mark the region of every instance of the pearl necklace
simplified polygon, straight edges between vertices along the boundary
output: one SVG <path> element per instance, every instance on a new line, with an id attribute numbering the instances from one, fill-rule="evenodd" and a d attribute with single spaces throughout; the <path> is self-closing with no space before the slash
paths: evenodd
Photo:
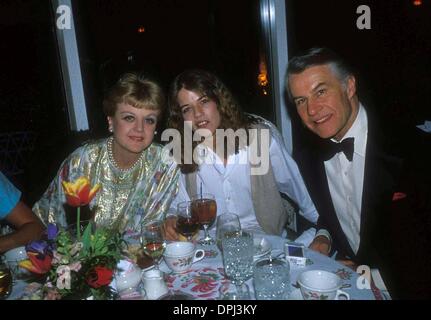
<path id="1" fill-rule="evenodd" d="M 125 169 L 121 168 L 120 168 L 113 155 L 113 138 L 112 135 L 109 139 L 108 137 L 107 146 L 109 160 L 111 163 L 115 168 L 117 170 L 121 173 L 128 173 L 132 171 L 142 162 L 143 156 L 144 156 L 142 151 L 139 157 L 134 163 L 131 167 Z"/>

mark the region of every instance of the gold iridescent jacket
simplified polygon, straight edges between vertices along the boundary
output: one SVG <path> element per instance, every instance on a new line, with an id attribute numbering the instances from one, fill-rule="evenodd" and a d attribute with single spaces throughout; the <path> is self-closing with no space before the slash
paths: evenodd
<path id="1" fill-rule="evenodd" d="M 40 200 L 34 204 L 33 211 L 46 223 L 56 223 L 63 226 L 67 225 L 66 215 L 65 204 L 66 200 L 61 181 L 73 181 L 82 176 L 89 178 L 92 186 L 101 183 L 101 188 L 89 205 L 97 225 L 115 228 L 122 232 L 133 233 L 139 232 L 141 224 L 146 221 L 163 219 L 169 207 L 177 192 L 179 172 L 176 163 L 163 156 L 162 147 L 154 142 L 145 150 L 139 164 L 129 171 L 119 170 L 110 162 L 107 147 L 107 139 L 87 143 L 74 151 L 62 164 L 56 176 Z"/>

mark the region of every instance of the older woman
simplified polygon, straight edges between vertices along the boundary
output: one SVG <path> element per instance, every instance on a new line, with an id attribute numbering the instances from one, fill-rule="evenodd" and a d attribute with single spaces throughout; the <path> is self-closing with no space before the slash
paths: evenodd
<path id="1" fill-rule="evenodd" d="M 214 194 L 217 202 L 217 213 L 233 212 L 239 215 L 242 227 L 271 234 L 282 235 L 288 218 L 280 193 L 284 193 L 297 203 L 305 218 L 313 223 L 317 221 L 318 215 L 295 162 L 288 153 L 279 133 L 272 123 L 262 118 L 243 113 L 230 91 L 217 76 L 202 70 L 187 70 L 176 77 L 171 87 L 169 97 L 169 125 L 183 133 L 188 129 L 184 122 L 190 123 L 192 132 L 200 131 L 203 142 L 197 142 L 198 154 L 204 155 L 201 164 L 197 163 L 195 157 L 191 163 L 187 163 L 185 152 L 192 152 L 184 149 L 180 165 L 182 173 L 180 180 L 180 189 L 176 202 L 189 199 L 195 191 Z M 267 157 L 267 169 L 253 175 L 254 164 L 250 161 L 253 138 L 250 129 L 257 130 L 258 152 Z M 229 139 L 220 139 L 216 129 L 231 129 L 236 132 L 245 132 L 247 142 L 242 145 L 234 140 L 229 146 Z M 166 220 L 167 237 L 175 240 L 178 236 L 175 229 L 174 219 Z M 263 144 L 264 140 L 258 140 L 264 129 L 270 135 L 265 149 Z M 219 144 L 224 140 L 225 144 Z"/>
<path id="2" fill-rule="evenodd" d="M 62 164 L 56 176 L 40 200 L 34 205 L 33 210 L 46 222 L 56 222 L 64 226 L 69 222 L 65 208 L 66 199 L 62 186 L 63 181 L 72 182 L 83 176 L 89 179 L 92 185 L 100 184 L 101 188 L 89 205 L 97 225 L 114 227 L 131 232 L 139 231 L 140 225 L 146 220 L 161 220 L 177 191 L 178 171 L 175 163 L 162 161 L 162 147 L 153 142 L 156 128 L 165 106 L 165 97 L 159 85 L 145 77 L 134 73 L 127 73 L 110 89 L 104 100 L 103 106 L 111 134 L 108 138 L 86 143 L 71 154 Z"/>

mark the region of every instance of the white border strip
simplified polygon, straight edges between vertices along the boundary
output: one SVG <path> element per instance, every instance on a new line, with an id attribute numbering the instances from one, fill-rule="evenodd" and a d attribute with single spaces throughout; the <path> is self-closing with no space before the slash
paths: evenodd
<path id="1" fill-rule="evenodd" d="M 75 131 L 88 130 L 89 126 L 82 79 L 79 56 L 76 38 L 75 27 L 73 17 L 71 0 L 51 0 L 54 11 L 54 15 L 55 19 L 54 24 L 56 31 L 58 45 L 61 63 L 62 72 L 67 103 L 67 108 L 71 130 Z M 59 28 L 59 23 L 58 19 L 62 19 L 67 22 L 64 28 Z M 66 6 L 70 10 L 58 12 L 59 6 Z M 71 15 L 62 17 L 61 15 Z"/>
<path id="2" fill-rule="evenodd" d="M 293 147 L 292 142 L 292 127 L 290 118 L 288 114 L 285 98 L 285 77 L 288 61 L 287 28 L 286 25 L 286 8 L 284 0 L 260 0 L 261 14 L 262 18 L 263 29 L 270 31 L 266 34 L 270 38 L 265 40 L 271 45 L 268 52 L 271 56 L 270 66 L 272 77 L 272 84 L 276 115 L 277 126 L 280 128 L 285 144 L 291 155 Z"/>

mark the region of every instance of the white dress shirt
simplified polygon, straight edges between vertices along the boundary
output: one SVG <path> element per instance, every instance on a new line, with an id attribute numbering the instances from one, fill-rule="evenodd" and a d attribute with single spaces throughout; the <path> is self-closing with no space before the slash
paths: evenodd
<path id="1" fill-rule="evenodd" d="M 251 166 L 247 160 L 249 150 L 247 146 L 245 149 L 240 150 L 237 154 L 233 154 L 228 157 L 226 166 L 209 147 L 205 156 L 219 160 L 214 164 L 201 164 L 197 173 L 197 190 L 200 191 L 200 187 L 202 182 L 202 193 L 214 193 L 217 203 L 217 215 L 229 212 L 237 214 L 239 216 L 242 228 L 247 229 L 252 229 L 258 232 L 263 232 L 256 218 L 252 198 L 250 178 Z M 271 125 L 271 142 L 269 150 L 271 163 L 274 175 L 279 191 L 286 194 L 297 203 L 303 216 L 311 222 L 316 223 L 318 218 L 318 214 L 306 188 L 303 180 L 296 163 L 289 154 L 280 135 L 273 125 Z M 185 186 L 185 177 L 181 174 L 180 181 L 180 185 L 178 194 L 171 207 L 171 213 L 178 202 L 190 200 L 189 199 Z M 313 234 L 309 240 L 312 241 Z"/>
<path id="2" fill-rule="evenodd" d="M 365 109 L 360 104 L 358 114 L 352 126 L 340 142 L 347 138 L 354 137 L 354 151 L 352 163 L 348 160 L 343 152 L 339 152 L 330 159 L 324 162 L 330 192 L 332 200 L 338 219 L 351 247 L 356 254 L 359 248 L 360 239 L 361 211 L 364 175 L 366 147 L 367 141 L 368 123 Z"/>

